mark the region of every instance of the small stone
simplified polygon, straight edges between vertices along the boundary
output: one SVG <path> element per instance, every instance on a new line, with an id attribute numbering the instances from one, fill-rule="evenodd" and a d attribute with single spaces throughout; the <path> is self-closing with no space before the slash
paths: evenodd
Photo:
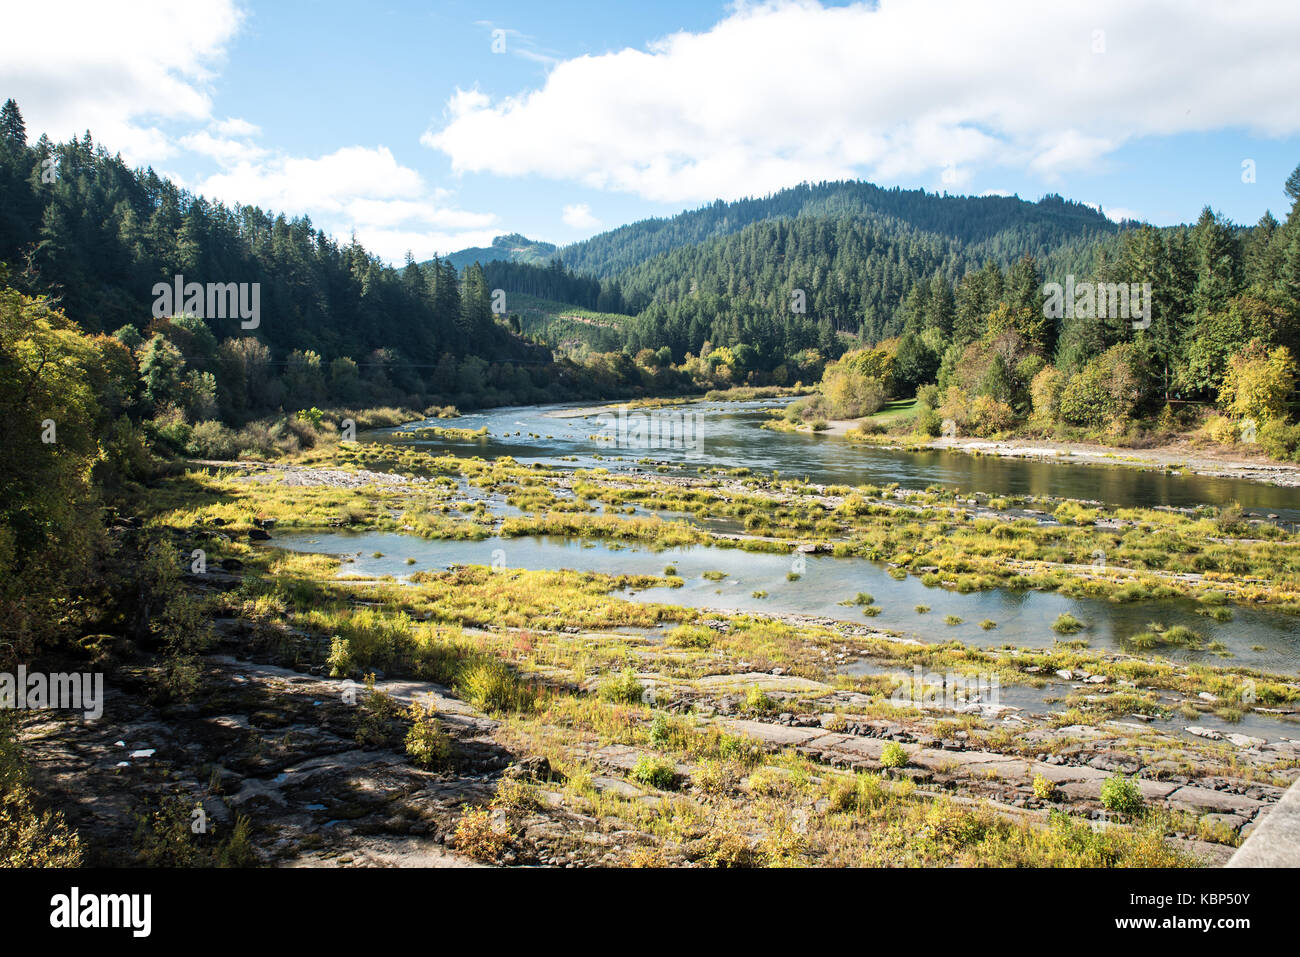
<path id="1" fill-rule="evenodd" d="M 545 781 L 550 779 L 552 771 L 548 759 L 544 756 L 530 756 L 505 769 L 503 776 L 508 778 L 517 779 L 527 778 L 539 781 Z"/>

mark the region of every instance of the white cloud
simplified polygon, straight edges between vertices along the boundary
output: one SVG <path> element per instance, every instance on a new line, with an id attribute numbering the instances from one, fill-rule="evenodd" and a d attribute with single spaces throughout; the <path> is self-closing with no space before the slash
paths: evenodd
<path id="1" fill-rule="evenodd" d="M 1112 222 L 1119 223 L 1125 220 L 1131 220 L 1146 221 L 1146 217 L 1138 211 L 1129 208 L 1117 206 L 1115 207 L 1104 207 L 1098 206 L 1097 208 Z"/>
<path id="2" fill-rule="evenodd" d="M 399 163 L 387 147 L 346 147 L 319 158 L 279 156 L 245 158 L 194 185 L 194 190 L 208 197 L 298 215 L 310 215 L 316 225 L 346 240 L 354 231 L 362 244 L 385 260 L 399 263 L 408 249 L 420 260 L 473 245 L 486 244 L 498 232 L 496 215 L 458 209 L 443 203 L 449 197 L 445 190 L 430 190 L 417 171 Z"/>
<path id="3" fill-rule="evenodd" d="M 386 147 L 348 146 L 319 157 L 293 157 L 254 142 L 262 130 L 244 117 L 214 117 L 210 89 L 245 16 L 233 0 L 140 0 L 126 7 L 95 0 L 44 0 L 6 8 L 0 40 L 0 94 L 17 99 L 33 139 L 43 132 L 60 141 L 90 129 L 97 140 L 132 164 L 163 166 L 192 153 L 211 161 L 218 170 L 207 177 L 170 175 L 180 185 L 211 198 L 296 215 L 310 215 L 315 224 L 345 241 L 353 231 L 373 253 L 399 263 L 408 248 L 420 259 L 492 240 L 497 217 L 454 208 L 449 191 L 429 187 L 415 169 L 401 165 Z"/>
<path id="4" fill-rule="evenodd" d="M 600 220 L 593 215 L 587 203 L 564 205 L 561 216 L 562 221 L 567 225 L 575 229 L 583 230 L 592 229 L 600 225 Z"/>
<path id="5" fill-rule="evenodd" d="M 492 239 L 500 233 L 500 229 L 452 231 L 389 229 L 360 225 L 354 229 L 358 240 L 368 250 L 388 262 L 400 265 L 409 250 L 417 261 L 424 261 L 436 255 L 443 256 L 464 248 L 490 245 Z"/>
<path id="6" fill-rule="evenodd" d="M 423 184 L 417 171 L 398 163 L 389 148 L 344 147 L 320 158 L 282 157 L 266 162 L 241 161 L 231 168 L 201 181 L 199 188 L 205 195 L 292 212 L 312 211 L 322 213 L 341 212 L 351 199 L 408 199 L 422 192 Z"/>
<path id="7" fill-rule="evenodd" d="M 187 150 L 206 156 L 224 168 L 234 167 L 240 163 L 259 159 L 266 155 L 266 150 L 242 140 L 214 134 L 208 131 L 201 131 L 181 136 L 177 141 L 180 146 Z"/>
<path id="8" fill-rule="evenodd" d="M 259 135 L 261 131 L 259 127 L 241 118 L 228 118 L 214 123 L 213 127 L 219 134 L 230 137 L 247 137 Z"/>
<path id="9" fill-rule="evenodd" d="M 155 163 L 175 155 L 176 145 L 158 126 L 171 121 L 207 122 L 212 108 L 208 88 L 213 76 L 211 66 L 222 61 L 226 46 L 239 29 L 243 15 L 232 0 L 189 0 L 181 4 L 157 0 L 141 0 L 125 7 L 96 0 L 43 0 L 39 3 L 6 4 L 0 40 L 0 89 L 18 101 L 33 139 L 45 132 L 58 142 L 89 129 L 96 138 L 134 164 Z"/>
<path id="10" fill-rule="evenodd" d="M 1119 223 L 1128 219 L 1146 222 L 1146 217 L 1137 211 L 1126 207 L 1117 206 L 1113 207 L 1104 207 L 1101 203 L 1082 201 L 1083 205 L 1087 206 L 1101 213 L 1112 222 Z"/>
<path id="11" fill-rule="evenodd" d="M 494 100 L 478 90 L 459 90 L 449 99 L 444 125 L 426 132 L 421 142 L 449 155 L 454 170 L 512 176 L 539 175 L 674 203 L 761 193 L 807 179 L 861 176 L 881 180 L 926 179 L 953 192 L 983 167 L 1018 168 L 1051 180 L 1073 169 L 1096 169 L 1112 151 L 1135 137 L 1238 127 L 1260 135 L 1286 135 L 1300 130 L 1294 95 L 1300 84 L 1300 6 L 1292 0 L 1184 0 L 1175 6 L 1155 0 L 1006 1 L 992 6 L 960 0 L 891 0 L 827 8 L 811 0 L 741 3 L 707 32 L 677 32 L 647 47 L 571 59 L 554 66 L 538 90 Z M 1105 30 L 1105 53 L 1093 53 L 1094 30 Z"/>

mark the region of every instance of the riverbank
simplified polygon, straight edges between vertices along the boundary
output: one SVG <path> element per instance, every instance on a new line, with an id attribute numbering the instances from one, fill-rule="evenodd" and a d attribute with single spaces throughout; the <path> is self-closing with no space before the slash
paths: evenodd
<path id="1" fill-rule="evenodd" d="M 794 423 L 775 417 L 761 423 L 763 429 L 850 440 L 876 448 L 907 451 L 928 450 L 959 452 L 972 455 L 1037 461 L 1061 464 L 1118 466 L 1154 471 L 1247 481 L 1289 488 L 1300 487 L 1300 464 L 1273 461 L 1262 453 L 1244 454 L 1241 448 L 1197 445 L 1184 441 L 1143 448 L 1108 446 L 1097 443 L 1063 441 L 1035 438 L 995 440 L 968 438 L 931 438 L 914 435 L 902 436 L 862 430 L 872 419 L 832 419 L 809 423 Z"/>
<path id="2" fill-rule="evenodd" d="M 1211 477 L 1241 479 L 1288 487 L 1300 487 L 1300 465 L 1272 461 L 1261 455 L 1244 459 L 1237 450 L 1195 448 L 1185 443 L 1142 449 L 1111 447 L 1094 444 L 1035 440 L 1028 442 L 1004 441 L 1000 442 L 963 439 L 937 439 L 925 444 L 929 448 L 955 450 L 975 454 L 1085 464 L 1117 465 L 1189 473 Z"/>
<path id="3" fill-rule="evenodd" d="M 1279 798 L 1300 764 L 1300 742 L 1215 734 L 1188 740 L 1112 710 L 1090 712 L 1089 700 L 1113 695 L 1140 709 L 1142 696 L 1075 666 L 1037 708 L 1000 704 L 987 688 L 972 695 L 932 694 L 918 687 L 902 696 L 897 674 L 846 674 L 846 665 L 889 653 L 903 674 L 914 664 L 936 679 L 956 662 L 860 626 L 666 609 L 667 629 L 629 628 L 615 581 L 576 574 L 469 568 L 415 577 L 411 582 L 336 580 L 340 562 L 277 552 L 274 538 L 246 546 L 217 527 L 182 531 L 173 544 L 206 546 L 223 568 L 190 580 L 209 605 L 217 643 L 200 661 L 196 687 L 185 703 L 150 700 L 151 663 L 124 661 L 111 668 L 105 721 L 93 724 L 27 717 L 21 732 L 44 793 L 62 797 L 94 863 L 122 863 L 136 844 L 156 863 L 183 863 L 197 853 L 180 832 L 138 824 L 138 808 L 158 807 L 162 824 L 202 808 L 216 843 L 243 826 L 253 862 L 281 866 L 467 865 L 618 866 L 1081 865 L 1181 866 L 1218 864 Z M 1137 774 L 1129 804 L 1109 806 L 1103 790 L 1127 774 Z M 529 617 L 556 604 L 565 609 L 564 626 Z M 490 607 L 509 608 L 528 623 L 507 625 Z M 1013 663 L 1032 679 L 1045 664 Z"/>
<path id="4" fill-rule="evenodd" d="M 845 438 L 880 448 L 906 450 L 925 449 L 1076 465 L 1105 465 L 1255 482 L 1290 488 L 1300 486 L 1300 465 L 1274 461 L 1261 454 L 1245 456 L 1237 449 L 1199 447 L 1185 442 L 1138 449 L 1079 442 L 1033 439 L 996 441 L 965 438 L 944 438 L 922 439 L 912 435 L 903 440 L 896 436 L 860 432 L 863 420 L 831 420 L 818 430 L 800 425 L 798 431 L 824 436 Z"/>
<path id="5" fill-rule="evenodd" d="M 692 477 L 576 469 L 425 453 L 403 445 L 343 444 L 275 463 L 203 462 L 159 482 L 115 535 L 155 538 L 163 552 L 186 557 L 184 588 L 213 634 L 183 695 L 158 693 L 168 662 L 119 642 L 101 641 L 112 706 L 93 727 L 24 714 L 19 732 L 44 793 L 58 796 L 98 862 L 183 861 L 194 850 L 169 823 L 204 808 L 220 849 L 236 828 L 258 864 L 627 866 L 1070 865 L 1190 866 L 1222 863 L 1300 774 L 1296 676 L 1088 647 L 1086 629 L 1037 647 L 926 641 L 861 618 L 926 580 L 933 596 L 991 588 L 1003 578 L 1070 588 L 1121 588 L 1085 558 L 1104 536 L 1116 571 L 1134 563 L 1134 601 L 1182 573 L 1148 565 L 1167 553 L 1181 560 L 1284 561 L 1292 539 L 1271 525 L 1217 525 L 1207 516 L 1030 497 L 811 484 L 714 468 Z M 652 555 L 653 568 L 617 560 L 618 548 L 725 543 L 748 569 L 769 558 L 789 588 L 814 587 L 831 553 L 871 559 L 882 577 L 874 597 L 832 588 L 837 615 L 803 615 L 741 608 L 717 566 Z M 568 535 L 579 556 L 604 543 L 615 556 L 608 572 L 582 559 L 529 568 L 522 550 L 539 535 Z M 1189 581 L 1207 613 L 1254 597 Z M 470 549 L 451 567 L 419 559 L 417 545 L 446 542 Z M 359 555 L 328 543 L 345 529 L 388 536 Z M 689 576 L 709 597 L 699 608 L 675 600 Z M 715 519 L 741 524 L 737 532 L 708 531 Z"/>

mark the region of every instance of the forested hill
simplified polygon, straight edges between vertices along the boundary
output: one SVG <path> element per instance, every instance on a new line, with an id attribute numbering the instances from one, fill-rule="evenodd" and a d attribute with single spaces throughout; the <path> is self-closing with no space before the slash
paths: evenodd
<path id="1" fill-rule="evenodd" d="M 1089 208 L 1052 197 L 1033 204 L 1006 198 L 939 197 L 879 190 L 866 184 L 848 184 L 852 189 L 802 204 L 799 215 L 760 219 L 733 230 L 733 220 L 719 217 L 711 228 L 728 230 L 698 242 L 684 242 L 620 270 L 615 276 L 598 277 L 552 261 L 546 268 L 523 263 L 491 262 L 485 269 L 488 286 L 600 311 L 638 317 L 624 327 L 630 351 L 668 346 L 677 359 L 712 345 L 746 343 L 758 350 L 767 368 L 808 347 L 833 357 L 842 350 L 841 333 L 872 343 L 902 333 L 906 320 L 904 306 L 913 291 L 937 281 L 952 287 L 990 262 L 1006 270 L 1028 259 L 1032 271 L 1052 276 L 1092 274 L 1102 254 L 1118 244 L 1119 228 Z M 860 195 L 917 196 L 934 232 L 849 201 Z M 700 210 L 657 225 L 681 235 L 705 231 Z M 974 221 L 967 226 L 947 219 L 948 211 L 969 208 Z M 651 236 L 633 236 L 639 224 L 607 234 L 649 243 Z"/>
<path id="2" fill-rule="evenodd" d="M 885 189 L 859 180 L 794 186 L 766 197 L 715 203 L 668 218 L 649 219 L 626 225 L 564 248 L 559 252 L 565 265 L 580 273 L 609 278 L 661 254 L 739 232 L 752 224 L 769 220 L 802 218 L 895 221 L 896 225 L 950 239 L 969 247 L 971 255 L 993 258 L 1007 265 L 1027 253 L 1043 260 L 1051 250 L 1072 241 L 1093 239 L 1116 232 L 1119 227 L 1091 207 L 1050 194 L 1037 202 L 1002 196 L 972 197 L 930 193 L 922 190 Z"/>
<path id="3" fill-rule="evenodd" d="M 292 352 L 317 354 L 326 362 L 348 356 L 365 367 L 397 361 L 414 368 L 430 367 L 446 356 L 548 363 L 547 351 L 516 336 L 493 318 L 481 270 L 470 268 L 462 278 L 445 260 L 393 269 L 354 241 L 343 245 L 317 229 L 307 217 L 292 219 L 251 206 L 228 206 L 195 196 L 150 170 L 132 170 L 89 137 L 57 145 L 44 137 L 29 146 L 18 106 L 9 100 L 0 119 L 0 261 L 8 264 L 12 282 L 24 292 L 57 296 L 63 310 L 90 333 L 113 332 L 130 325 L 142 334 L 153 321 L 154 285 L 181 275 L 187 282 L 258 285 L 261 320 L 253 328 L 233 319 L 205 319 L 215 339 L 252 336 L 268 345 L 279 363 Z"/>
<path id="4" fill-rule="evenodd" d="M 553 244 L 528 238 L 517 233 L 495 237 L 490 247 L 470 247 L 450 254 L 445 260 L 451 263 L 458 271 L 477 263 L 485 265 L 491 262 L 515 262 L 536 265 L 545 265 L 557 254 L 557 247 Z"/>
<path id="5" fill-rule="evenodd" d="M 669 348 L 677 359 L 712 345 L 746 343 L 758 349 L 768 367 L 803 349 L 814 348 L 831 357 L 841 351 L 841 333 L 873 342 L 902 333 L 905 302 L 915 289 L 938 280 L 952 286 L 990 262 L 1006 270 L 1028 257 L 1043 275 L 1091 275 L 1104 254 L 1118 250 L 1120 227 L 1090 207 L 1052 195 L 1032 203 L 1013 197 L 966 197 L 878 187 L 862 181 L 797 186 L 764 198 L 714 204 L 669 218 L 640 221 L 564 248 L 546 267 L 526 262 L 493 262 L 484 267 L 490 287 L 638 318 L 624 327 L 629 350 Z M 803 309 L 793 307 L 796 291 L 802 298 Z"/>

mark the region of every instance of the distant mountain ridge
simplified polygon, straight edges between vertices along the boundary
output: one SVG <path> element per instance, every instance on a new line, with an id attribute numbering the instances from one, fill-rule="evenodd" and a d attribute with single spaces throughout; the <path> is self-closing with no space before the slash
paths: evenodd
<path id="1" fill-rule="evenodd" d="M 760 221 L 811 217 L 823 219 L 889 219 L 922 232 L 957 240 L 968 246 L 990 245 L 989 253 L 996 256 L 1002 234 L 1010 232 L 1044 250 L 1077 239 L 1115 233 L 1121 228 L 1092 207 L 1051 194 L 1033 203 L 1014 196 L 960 196 L 894 188 L 886 189 L 864 181 L 836 181 L 794 186 L 765 197 L 715 203 L 666 218 L 651 218 L 623 226 L 560 249 L 562 262 L 574 271 L 600 277 L 613 276 L 669 251 L 736 233 Z"/>
<path id="2" fill-rule="evenodd" d="M 518 233 L 496 236 L 489 247 L 470 247 L 441 258 L 452 263 L 458 271 L 476 262 L 484 265 L 493 261 L 521 262 L 529 264 L 544 265 L 557 254 L 558 248 L 555 244 L 530 239 Z"/>
<path id="3" fill-rule="evenodd" d="M 1039 255 L 1062 244 L 1117 233 L 1121 227 L 1093 207 L 1051 193 L 1034 203 L 1015 196 L 964 196 L 880 187 L 865 181 L 835 181 L 795 186 L 761 198 L 746 198 L 730 202 L 721 200 L 671 216 L 635 221 L 562 248 L 515 233 L 496 237 L 491 246 L 466 248 L 447 257 L 459 270 L 475 262 L 499 261 L 543 265 L 558 256 L 565 266 L 578 273 L 603 278 L 612 277 L 669 251 L 734 234 L 759 221 L 796 218 L 893 220 L 914 230 L 956 240 L 997 260 L 1013 259 L 1031 250 Z"/>
<path id="4" fill-rule="evenodd" d="M 928 287 L 937 275 L 951 287 L 990 262 L 1005 270 L 1028 258 L 1043 275 L 1088 274 L 1120 237 L 1122 227 L 1092 207 L 1051 194 L 1033 203 L 1014 196 L 961 196 L 880 187 L 858 180 L 794 186 L 766 197 L 714 203 L 670 217 L 638 221 L 559 249 L 544 265 L 520 260 L 524 237 L 502 237 L 493 248 L 511 253 L 483 263 L 487 286 L 606 314 L 632 315 L 637 321 L 622 325 L 629 348 L 671 346 L 675 355 L 700 352 L 706 342 L 763 342 L 770 358 L 815 346 L 828 354 L 836 352 L 840 333 L 871 342 L 900 334 L 906 322 L 902 306 L 918 285 Z M 790 309 L 796 292 L 806 304 L 806 313 Z M 590 338 L 566 323 L 562 332 Z"/>

